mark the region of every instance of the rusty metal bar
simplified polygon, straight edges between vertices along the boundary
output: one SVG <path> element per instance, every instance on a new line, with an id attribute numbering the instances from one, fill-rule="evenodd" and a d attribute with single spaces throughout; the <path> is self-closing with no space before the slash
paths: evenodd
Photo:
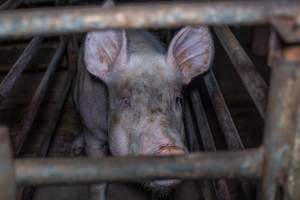
<path id="1" fill-rule="evenodd" d="M 272 69 L 271 84 L 268 106 L 267 117 L 264 133 L 264 145 L 265 149 L 264 160 L 264 171 L 265 173 L 262 184 L 262 188 L 261 199 L 274 200 L 276 195 L 276 191 L 280 183 L 284 183 L 291 147 L 291 143 L 293 140 L 295 123 L 297 122 L 296 117 L 296 113 L 300 92 L 300 71 L 299 64 L 295 64 L 294 59 L 299 59 L 299 51 L 295 53 L 286 51 L 282 53 L 282 55 L 274 61 L 274 65 Z"/>
<path id="2" fill-rule="evenodd" d="M 205 151 L 217 151 L 216 146 L 214 140 L 209 124 L 203 105 L 198 91 L 194 90 L 191 93 L 191 99 L 195 114 L 198 127 L 200 132 L 199 134 L 201 138 L 202 144 Z M 218 199 L 224 199 L 226 200 L 233 199 L 233 197 L 230 193 L 230 191 L 227 182 L 223 179 L 219 179 L 216 181 L 214 181 L 214 185 Z"/>
<path id="3" fill-rule="evenodd" d="M 24 144 L 29 131 L 30 131 L 32 125 L 34 121 L 41 103 L 45 96 L 48 88 L 50 84 L 48 83 L 52 80 L 54 72 L 55 72 L 58 65 L 65 51 L 67 42 L 64 38 L 60 43 L 49 65 L 47 70 L 34 95 L 27 111 L 23 120 L 21 130 L 18 132 L 17 137 L 15 148 L 15 155 L 17 156 L 19 155 Z"/>
<path id="4" fill-rule="evenodd" d="M 232 150 L 244 149 L 244 145 L 237 130 L 225 101 L 220 88 L 213 72 L 214 71 L 209 71 L 204 77 L 205 84 L 211 101 L 220 125 L 220 126 L 225 137 L 226 142 L 229 149 Z"/>
<path id="5" fill-rule="evenodd" d="M 262 149 L 249 150 L 229 152 L 210 152 L 191 154 L 183 156 L 159 157 L 155 156 L 127 157 L 107 157 L 100 159 L 89 159 L 85 158 L 71 159 L 15 159 L 15 172 L 16 180 L 19 185 L 29 185 L 77 183 L 88 183 L 120 181 L 134 181 L 142 179 L 166 179 L 170 178 L 189 179 L 193 179 L 202 177 L 217 178 L 224 177 L 228 178 L 239 177 L 260 177 L 262 173 Z"/>
<path id="6" fill-rule="evenodd" d="M 265 110 L 267 103 L 267 97 L 268 89 L 267 85 L 258 72 L 255 66 L 231 31 L 228 27 L 224 26 L 217 27 L 213 27 L 214 30 L 219 39 L 233 64 L 233 65 L 240 76 L 242 81 L 248 92 L 250 96 L 254 102 L 262 118 L 266 117 L 265 116 Z"/>
<path id="7" fill-rule="evenodd" d="M 101 8 L 101 6 L 95 6 L 60 8 L 27 9 L 11 11 L 4 11 L 0 13 L 0 37 L 33 35 L 40 34 L 64 34 L 74 32 L 85 32 L 90 30 L 114 28 L 137 28 L 160 27 L 174 27 L 174 26 L 203 24 L 216 25 L 225 24 L 232 25 L 237 24 L 241 25 L 250 24 L 259 24 L 268 23 L 273 16 L 287 16 L 293 19 L 299 18 L 300 3 L 295 1 L 282 1 L 278 2 L 268 1 L 264 2 L 260 1 L 256 1 L 240 2 L 236 1 L 232 2 L 179 3 L 175 2 L 132 5 L 123 5 L 111 8 Z M 300 20 L 296 20 L 296 24 L 300 25 Z"/>
<path id="8" fill-rule="evenodd" d="M 18 6 L 22 4 L 24 0 L 7 0 L 7 1 L 0 5 L 0 10 L 13 9 L 17 8 Z"/>
<path id="9" fill-rule="evenodd" d="M 16 185 L 14 171 L 12 154 L 9 136 L 8 128 L 2 125 L 0 127 L 0 161 L 1 159 L 0 166 L 0 200 L 15 200 L 16 189 Z"/>
<path id="10" fill-rule="evenodd" d="M 284 195 L 285 195 L 284 199 L 287 200 L 296 200 L 300 199 L 300 193 L 299 189 L 300 183 L 300 170 L 299 172 L 300 166 L 300 161 L 299 157 L 300 153 L 300 99 L 298 96 L 297 104 L 297 108 L 295 116 L 295 120 L 294 125 L 295 125 L 294 130 L 293 128 L 295 134 L 294 138 L 292 142 L 292 147 L 291 151 L 289 164 L 287 172 L 287 184 L 283 185 L 285 193 Z M 298 62 L 297 67 L 299 70 L 300 66 L 300 62 Z"/>
<path id="11" fill-rule="evenodd" d="M 239 150 L 244 149 L 244 145 L 238 132 L 229 110 L 227 106 L 224 98 L 213 71 L 209 71 L 204 77 L 204 81 L 211 101 L 217 117 L 221 128 L 224 135 L 225 140 L 229 150 Z M 241 181 L 241 187 L 248 199 L 254 199 L 251 197 L 251 193 L 250 191 L 252 187 L 251 183 L 250 183 L 246 181 Z"/>
<path id="12" fill-rule="evenodd" d="M 199 141 L 197 138 L 195 129 L 194 127 L 192 115 L 190 107 L 186 100 L 185 102 L 184 100 L 184 121 L 186 130 L 186 134 L 189 148 L 191 152 L 197 152 L 200 150 L 200 146 Z M 204 199 L 209 200 L 213 200 L 216 198 L 213 190 L 214 188 L 212 181 L 208 180 L 201 180 L 201 182 L 197 181 L 196 184 L 197 185 L 201 188 L 202 196 L 203 194 Z"/>
<path id="13" fill-rule="evenodd" d="M 21 55 L 5 77 L 2 81 L 0 85 L 0 100 L 4 99 L 9 93 L 21 75 L 24 70 L 28 65 L 37 51 L 40 46 L 42 42 L 42 38 L 40 37 L 35 37 L 26 47 Z"/>
<path id="14" fill-rule="evenodd" d="M 64 86 L 63 90 L 60 95 L 58 104 L 55 107 L 54 112 L 49 121 L 50 122 L 49 127 L 49 128 L 42 141 L 38 151 L 34 156 L 35 157 L 46 157 L 48 153 L 52 139 L 54 135 L 60 120 L 65 103 L 70 92 L 76 69 L 76 65 L 75 58 L 76 56 L 73 57 L 73 55 L 69 55 L 69 60 L 72 60 L 68 63 L 70 64 L 69 69 L 68 75 L 64 81 Z M 24 187 L 26 188 L 21 188 L 18 194 L 19 199 L 32 199 L 32 195 L 33 195 L 36 188 L 34 187 Z"/>

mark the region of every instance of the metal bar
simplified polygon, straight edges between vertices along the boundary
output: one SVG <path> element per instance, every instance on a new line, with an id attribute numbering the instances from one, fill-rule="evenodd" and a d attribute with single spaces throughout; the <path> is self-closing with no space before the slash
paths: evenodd
<path id="1" fill-rule="evenodd" d="M 267 117 L 264 133 L 264 143 L 265 151 L 264 171 L 265 173 L 262 184 L 262 191 L 261 195 L 262 199 L 270 200 L 274 200 L 276 195 L 276 190 L 280 181 L 284 182 L 286 173 L 283 171 L 287 169 L 288 160 L 291 147 L 291 143 L 293 140 L 295 123 L 297 122 L 296 117 L 296 113 L 300 91 L 300 70 L 299 65 L 290 60 L 299 59 L 299 52 L 296 54 L 287 54 L 283 53 L 282 57 L 273 62 L 274 64 L 272 69 L 271 84 L 268 106 Z"/>
<path id="2" fill-rule="evenodd" d="M 266 117 L 265 116 L 265 110 L 267 103 L 267 95 L 268 89 L 267 85 L 258 72 L 255 65 L 253 63 L 228 27 L 222 26 L 218 27 L 213 27 L 214 30 L 219 39 L 232 62 L 236 70 L 240 76 L 242 81 L 248 92 L 255 104 L 262 118 Z"/>
<path id="3" fill-rule="evenodd" d="M 23 120 L 21 130 L 18 132 L 17 137 L 15 148 L 15 155 L 17 156 L 19 155 L 24 144 L 29 131 L 30 131 L 32 125 L 34 121 L 41 103 L 45 96 L 48 88 L 50 84 L 49 84 L 52 79 L 54 73 L 65 51 L 66 47 L 66 39 L 65 39 L 61 42 L 60 42 L 59 46 L 52 59 L 45 74 L 36 91 Z"/>
<path id="4" fill-rule="evenodd" d="M 46 157 L 48 153 L 52 139 L 54 135 L 60 120 L 65 103 L 69 95 L 74 77 L 74 75 L 76 68 L 76 63 L 78 62 L 74 62 L 75 56 L 74 58 L 71 54 L 70 56 L 72 61 L 68 64 L 72 64 L 69 67 L 69 71 L 67 76 L 65 80 L 64 81 L 64 88 L 60 95 L 59 101 L 54 110 L 54 112 L 50 119 L 50 123 L 49 128 L 42 141 L 38 151 L 34 156 L 35 157 Z M 19 195 L 19 199 L 25 199 L 23 200 L 32 199 L 33 194 L 36 188 L 32 187 L 27 187 L 20 189 Z"/>
<path id="5" fill-rule="evenodd" d="M 24 50 L 23 52 L 16 62 L 2 81 L 0 85 L 0 100 L 4 99 L 9 93 L 21 75 L 24 70 L 28 65 L 37 51 L 40 46 L 42 42 L 42 38 L 40 37 L 35 37 L 35 38 L 31 40 L 31 41 Z"/>
<path id="6" fill-rule="evenodd" d="M 289 167 L 287 173 L 288 174 L 287 183 L 282 187 L 284 187 L 285 195 L 284 199 L 287 200 L 296 200 L 300 199 L 300 193 L 299 189 L 300 183 L 300 170 L 299 172 L 300 166 L 300 161 L 299 157 L 300 149 L 300 99 L 298 96 L 297 105 L 297 110 L 295 116 L 295 126 L 294 130 L 295 134 L 292 144 L 291 154 L 290 158 Z M 300 67 L 300 63 L 299 61 L 297 68 L 299 69 Z"/>
<path id="7" fill-rule="evenodd" d="M 137 28 L 160 27 L 171 27 L 185 25 L 191 25 L 204 24 L 215 25 L 226 24 L 231 25 L 260 24 L 269 23 L 271 16 L 288 16 L 293 19 L 299 17 L 300 3 L 295 1 L 282 1 L 278 2 L 268 1 L 264 2 L 260 1 L 250 1 L 246 2 L 242 1 L 240 2 L 230 2 L 180 3 L 176 2 L 144 4 L 136 5 L 125 5 L 109 8 L 103 8 L 100 6 L 72 7 L 64 8 L 51 8 L 27 9 L 11 11 L 4 11 L 0 13 L 0 37 L 33 35 L 40 34 L 64 34 L 74 32 L 85 32 L 90 30 L 116 28 Z M 299 21 L 295 22 L 299 25 Z"/>
<path id="8" fill-rule="evenodd" d="M 186 100 L 185 102 L 184 100 L 184 119 L 188 144 L 189 150 L 192 152 L 197 152 L 200 150 L 200 146 L 199 141 L 197 138 L 194 126 L 193 121 L 191 110 L 189 105 Z M 216 198 L 213 189 L 213 185 L 212 181 L 208 180 L 201 180 L 201 182 L 199 181 L 196 182 L 196 186 L 199 186 L 201 189 L 202 194 L 205 200 L 213 200 Z"/>
<path id="9" fill-rule="evenodd" d="M 212 133 L 209 124 L 203 105 L 198 91 L 194 90 L 191 93 L 191 97 L 192 103 L 194 110 L 198 127 L 200 131 L 200 135 L 203 147 L 205 151 L 216 151 L 216 147 Z M 213 182 L 216 192 L 218 199 L 226 199 L 224 200 L 234 199 L 230 192 L 227 182 L 223 179 L 217 179 L 219 180 Z"/>
<path id="10" fill-rule="evenodd" d="M 7 0 L 7 1 L 0 5 L 0 10 L 14 9 L 16 8 L 23 3 L 24 0 Z"/>
<path id="11" fill-rule="evenodd" d="M 16 185 L 14 171 L 12 156 L 12 153 L 10 143 L 8 128 L 4 126 L 0 125 L 0 161 L 1 159 L 0 166 L 0 200 L 15 200 L 16 189 Z"/>
<path id="12" fill-rule="evenodd" d="M 133 181 L 141 179 L 166 179 L 170 178 L 189 179 L 193 179 L 202 177 L 217 178 L 224 177 L 228 178 L 239 177 L 260 177 L 262 173 L 262 149 L 249 150 L 229 152 L 209 152 L 193 154 L 182 156 L 161 157 L 153 156 L 127 157 L 107 157 L 100 159 L 88 159 L 84 158 L 72 159 L 15 159 L 15 172 L 16 180 L 19 185 L 29 185 L 77 183 L 89 183 L 119 181 Z"/>
<path id="13" fill-rule="evenodd" d="M 237 130 L 225 101 L 220 88 L 213 72 L 214 71 L 209 71 L 204 77 L 205 84 L 211 101 L 220 125 L 221 129 L 224 134 L 227 145 L 230 150 L 233 150 L 244 149 L 244 145 Z"/>
<path id="14" fill-rule="evenodd" d="M 209 71 L 204 77 L 204 81 L 211 101 L 217 117 L 221 128 L 224 135 L 225 140 L 229 150 L 239 150 L 244 149 L 244 145 L 238 132 L 229 110 L 227 106 L 220 88 L 213 72 L 214 71 Z M 246 181 L 241 181 L 241 186 L 243 191 L 247 197 L 249 199 L 253 199 L 251 192 L 252 184 Z"/>

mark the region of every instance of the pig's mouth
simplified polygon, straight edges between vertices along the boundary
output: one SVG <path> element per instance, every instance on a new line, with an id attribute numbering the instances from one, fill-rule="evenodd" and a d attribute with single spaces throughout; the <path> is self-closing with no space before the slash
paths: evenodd
<path id="1" fill-rule="evenodd" d="M 164 180 L 158 180 L 148 181 L 143 184 L 146 188 L 153 190 L 153 191 L 162 192 L 164 193 L 169 191 L 176 186 L 182 181 L 178 179 L 166 179 Z M 158 156 L 169 156 L 182 155 L 186 153 L 183 149 L 176 146 L 172 144 L 164 144 L 159 147 L 158 152 L 157 150 L 154 154 Z"/>
<path id="2" fill-rule="evenodd" d="M 165 180 L 156 180 L 145 182 L 144 181 L 143 186 L 147 189 L 149 189 L 155 192 L 166 193 L 168 192 L 175 187 L 182 181 L 178 179 L 167 179 Z"/>

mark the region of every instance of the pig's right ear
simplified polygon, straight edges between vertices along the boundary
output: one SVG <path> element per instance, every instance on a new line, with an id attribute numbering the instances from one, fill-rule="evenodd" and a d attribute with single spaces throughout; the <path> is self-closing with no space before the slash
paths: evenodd
<path id="1" fill-rule="evenodd" d="M 123 65 L 127 62 L 127 43 L 126 38 L 125 31 L 116 31 L 108 30 L 106 31 L 92 32 L 88 33 L 86 37 L 84 47 L 85 45 L 84 56 L 84 61 L 88 71 L 95 76 L 105 81 L 114 67 L 119 67 Z"/>

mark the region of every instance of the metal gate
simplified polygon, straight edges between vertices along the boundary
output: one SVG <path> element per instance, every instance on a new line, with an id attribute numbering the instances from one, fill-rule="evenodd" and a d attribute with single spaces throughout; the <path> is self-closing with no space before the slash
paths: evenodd
<path id="1" fill-rule="evenodd" d="M 300 45 L 300 2 L 294 1 L 283 1 L 277 2 L 267 1 L 188 3 L 156 3 L 144 5 L 138 5 L 128 4 L 111 8 L 103 8 L 96 6 L 31 9 L 5 10 L 16 6 L 22 2 L 9 0 L 0 7 L 0 35 L 1 39 L 35 36 L 16 63 L 2 82 L 0 88 L 1 99 L 5 97 L 21 74 L 43 39 L 39 35 L 57 35 L 84 32 L 91 30 L 109 28 L 129 28 L 174 27 L 184 25 L 206 24 L 211 26 L 225 49 L 262 118 L 265 118 L 264 142 L 261 147 L 243 151 L 244 146 L 235 127 L 213 72 L 209 72 L 204 81 L 216 112 L 228 146 L 233 151 L 204 152 L 174 157 L 119 157 L 96 159 L 31 159 L 27 158 L 19 159 L 13 159 L 7 128 L 0 128 L 0 200 L 15 200 L 16 185 L 34 185 L 68 183 L 88 183 L 110 181 L 162 178 L 176 178 L 191 179 L 203 177 L 213 178 L 254 177 L 262 178 L 262 184 L 259 198 L 269 200 L 275 199 L 277 187 L 281 187 L 284 192 L 284 199 L 300 199 L 300 165 Z M 269 44 L 269 63 L 272 67 L 271 82 L 268 96 L 267 85 L 257 72 L 253 63 L 230 30 L 226 25 L 251 25 L 253 24 L 272 24 L 272 31 Z M 31 111 L 23 124 L 14 154 L 18 156 L 46 90 L 48 81 L 56 67 L 57 63 L 68 48 L 69 62 L 77 63 L 72 48 L 72 37 L 62 36 L 60 44 L 46 72 L 30 105 Z M 197 93 L 192 93 L 191 99 L 201 113 L 202 104 Z M 66 88 L 62 98 L 66 96 L 72 81 L 72 72 L 67 82 Z M 197 122 L 206 128 L 207 122 L 203 118 Z"/>

